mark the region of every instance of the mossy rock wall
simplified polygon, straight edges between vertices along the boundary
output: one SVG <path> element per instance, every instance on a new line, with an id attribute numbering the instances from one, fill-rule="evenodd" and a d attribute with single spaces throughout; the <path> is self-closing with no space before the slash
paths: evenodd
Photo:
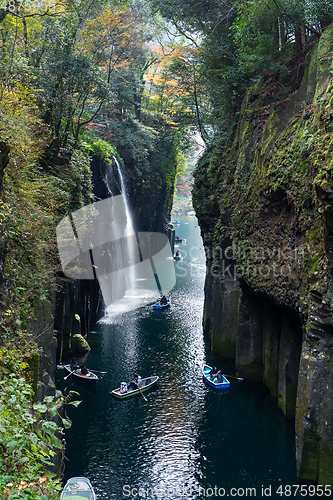
<path id="1" fill-rule="evenodd" d="M 204 315 L 204 331 L 208 335 L 212 352 L 219 354 L 225 359 L 234 361 L 239 376 L 243 377 L 253 382 L 264 383 L 272 395 L 277 398 L 279 406 L 286 416 L 291 417 L 295 416 L 298 368 L 302 342 L 302 330 L 301 323 L 293 316 L 291 311 L 285 310 L 275 305 L 263 297 L 250 292 L 245 288 L 240 286 L 238 281 L 215 279 L 206 279 L 206 296 Z M 210 291 L 207 290 L 210 281 Z"/>
<path id="2" fill-rule="evenodd" d="M 193 203 L 200 225 L 207 256 L 207 270 L 214 266 L 214 276 L 207 275 L 205 291 L 204 330 L 209 335 L 212 348 L 222 356 L 230 357 L 230 349 L 222 340 L 227 337 L 221 324 L 227 300 L 224 291 L 233 279 L 241 289 L 231 323 L 236 346 L 234 359 L 239 375 L 265 383 L 277 400 L 279 408 L 288 416 L 296 416 L 297 470 L 300 481 L 327 484 L 333 483 L 332 401 L 333 293 L 333 73 L 332 57 L 333 29 L 328 28 L 310 52 L 299 56 L 290 72 L 288 86 L 280 81 L 281 74 L 271 75 L 249 88 L 244 99 L 237 126 L 227 139 L 224 135 L 214 141 L 203 155 L 195 172 Z"/>
<path id="3" fill-rule="evenodd" d="M 61 393 L 56 389 L 55 380 L 57 339 L 54 334 L 54 314 L 55 294 L 48 300 L 39 301 L 35 303 L 34 320 L 29 323 L 28 330 L 35 338 L 36 348 L 35 352 L 29 355 L 25 360 L 28 366 L 26 370 L 27 377 L 32 386 L 34 393 L 34 401 L 43 401 L 45 396 L 52 396 L 57 400 Z M 50 471 L 60 476 L 63 464 L 61 453 L 52 458 L 53 466 L 48 467 Z M 56 421 L 57 425 L 61 425 L 59 417 L 57 415 L 54 420 Z M 60 414 L 63 411 L 59 409 Z"/>
<path id="4" fill-rule="evenodd" d="M 104 302 L 99 290 L 98 282 L 93 280 L 71 280 L 64 277 L 56 297 L 55 319 L 54 326 L 58 341 L 56 354 L 57 362 L 68 359 L 71 355 L 75 353 L 72 348 L 72 340 L 75 335 L 79 334 L 85 337 L 88 336 L 89 341 L 88 331 L 104 313 Z M 80 323 L 76 317 L 77 314 L 80 318 Z M 89 348 L 84 348 L 85 352 Z"/>
<path id="5" fill-rule="evenodd" d="M 57 341 L 54 335 L 54 299 L 52 296 L 50 300 L 46 300 L 35 303 L 35 310 L 34 319 L 29 326 L 29 330 L 36 338 L 37 349 L 35 354 L 30 358 L 26 360 L 30 368 L 30 378 L 32 382 L 36 397 L 38 401 L 42 401 L 45 396 L 54 396 L 56 393 L 55 379 L 56 359 L 56 351 Z"/>

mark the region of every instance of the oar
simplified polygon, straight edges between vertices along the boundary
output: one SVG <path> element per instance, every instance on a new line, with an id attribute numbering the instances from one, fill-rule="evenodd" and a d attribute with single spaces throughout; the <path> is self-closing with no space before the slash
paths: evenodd
<path id="1" fill-rule="evenodd" d="M 238 377 L 224 374 L 222 375 L 229 378 L 233 378 L 236 379 L 240 381 L 243 381 L 243 378 Z"/>
<path id="2" fill-rule="evenodd" d="M 139 390 L 143 397 L 145 401 L 148 401 L 146 397 L 144 395 L 141 389 L 138 387 Z"/>
<path id="3" fill-rule="evenodd" d="M 75 370 L 72 371 L 65 377 L 64 378 L 65 381 L 69 376 L 75 372 Z"/>

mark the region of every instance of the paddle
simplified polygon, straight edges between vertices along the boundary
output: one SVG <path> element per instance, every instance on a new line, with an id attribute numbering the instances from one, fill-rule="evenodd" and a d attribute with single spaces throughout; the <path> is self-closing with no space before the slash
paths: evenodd
<path id="1" fill-rule="evenodd" d="M 239 380 L 237 381 L 242 381 L 245 379 L 238 377 L 225 374 L 222 375 L 228 378 L 233 378 Z M 199 379 L 195 379 L 197 380 L 201 380 L 201 378 L 197 378 Z"/>
<path id="2" fill-rule="evenodd" d="M 232 378 L 236 379 L 240 381 L 243 381 L 243 378 L 238 377 L 229 375 L 223 374 L 225 377 Z"/>
<path id="3" fill-rule="evenodd" d="M 65 381 L 69 376 L 75 372 L 75 370 L 72 371 L 69 373 L 70 374 L 65 377 L 64 378 Z"/>
<path id="4" fill-rule="evenodd" d="M 88 370 L 92 372 L 102 373 L 100 374 L 104 375 L 108 372 L 95 370 L 89 368 Z M 57 364 L 57 369 L 61 369 L 66 367 L 62 364 L 58 365 Z M 70 374 L 66 377 L 64 378 L 66 379 Z"/>
<path id="5" fill-rule="evenodd" d="M 145 401 L 148 401 L 146 397 L 144 395 L 141 389 L 138 387 L 139 390 L 143 397 Z"/>

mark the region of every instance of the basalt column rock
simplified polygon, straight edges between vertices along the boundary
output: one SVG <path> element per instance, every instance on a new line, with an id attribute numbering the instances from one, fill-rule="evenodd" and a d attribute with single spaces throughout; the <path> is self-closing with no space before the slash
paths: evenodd
<path id="1" fill-rule="evenodd" d="M 282 314 L 279 341 L 279 360 L 278 383 L 278 403 L 279 407 L 287 417 L 295 417 L 296 409 L 296 398 L 299 373 L 299 363 L 301 350 L 303 330 L 300 322 L 298 318 L 292 315 Z"/>
<path id="2" fill-rule="evenodd" d="M 237 328 L 236 347 L 236 357 L 235 362 L 238 373 L 242 376 L 256 382 L 261 382 L 263 379 L 263 348 L 262 321 L 260 311 L 262 311 L 262 305 L 259 304 L 259 300 L 255 301 L 245 294 L 242 294 Z"/>
<path id="3" fill-rule="evenodd" d="M 333 366 L 331 360 L 333 352 L 333 321 L 327 300 L 318 291 L 313 291 L 310 296 L 312 305 L 307 328 L 308 332 L 302 348 L 297 396 L 296 431 L 297 463 L 299 479 L 320 484 L 331 484 L 333 467 Z"/>
<path id="4" fill-rule="evenodd" d="M 287 417 L 295 417 L 296 396 L 301 348 L 303 331 L 300 319 L 292 311 L 275 304 L 267 298 L 250 290 L 243 284 L 236 280 L 224 278 L 220 275 L 209 272 L 210 264 L 209 262 L 205 286 L 205 299 L 203 321 L 204 332 L 209 338 L 211 350 L 222 357 L 235 362 L 235 366 L 239 375 L 253 382 L 264 383 L 272 395 L 277 399 L 279 407 Z"/>
<path id="5" fill-rule="evenodd" d="M 212 352 L 219 353 L 223 352 L 224 359 L 234 360 L 236 352 L 236 340 L 239 300 L 241 293 L 239 284 L 233 280 L 223 280 L 219 277 L 213 275 L 213 267 L 209 264 L 207 270 L 207 274 L 205 286 L 205 299 L 203 323 L 204 332 L 208 334 L 210 339 L 210 344 Z"/>
<path id="6" fill-rule="evenodd" d="M 57 362 L 69 357 L 72 353 L 80 351 L 82 353 L 88 352 L 90 349 L 88 342 L 84 338 L 87 334 L 90 328 L 102 314 L 104 304 L 102 298 L 99 293 L 98 282 L 93 280 L 71 280 L 63 277 L 64 281 L 61 288 L 58 292 L 56 298 L 55 330 L 57 331 L 58 342 L 57 347 Z M 72 343 L 75 335 L 80 335 L 76 342 Z"/>

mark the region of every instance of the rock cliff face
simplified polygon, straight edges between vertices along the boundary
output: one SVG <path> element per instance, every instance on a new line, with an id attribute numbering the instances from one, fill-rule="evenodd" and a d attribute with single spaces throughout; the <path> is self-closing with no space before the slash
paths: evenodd
<path id="1" fill-rule="evenodd" d="M 157 159 L 151 156 L 150 163 L 146 162 L 139 170 L 132 159 L 127 157 L 121 168 L 134 225 L 137 231 L 151 231 L 168 233 L 167 222 L 170 218 L 176 164 L 170 166 L 169 179 L 163 171 L 155 166 Z M 58 362 L 73 353 L 73 337 L 77 334 L 87 335 L 91 326 L 104 314 L 103 298 L 99 290 L 98 280 L 71 280 L 59 275 L 59 290 L 56 297 L 55 320 L 55 329 L 58 333 L 58 339 L 57 358 Z M 91 164 L 93 191 L 96 201 L 110 197 L 121 194 L 121 183 L 116 164 L 108 165 L 98 157 L 94 157 Z M 81 319 L 80 324 L 75 318 L 75 314 L 79 315 Z"/>
<path id="2" fill-rule="evenodd" d="M 295 417 L 296 435 L 297 470 L 300 481 L 324 484 L 333 484 L 333 364 L 332 360 L 333 334 L 333 275 L 333 185 L 332 181 L 333 161 L 333 123 L 332 104 L 333 100 L 332 29 L 328 29 L 311 52 L 294 59 L 286 69 L 249 89 L 243 103 L 237 129 L 228 140 L 217 141 L 203 156 L 196 170 L 193 199 L 206 250 L 207 274 L 205 289 L 204 330 L 209 336 L 212 350 L 224 357 L 234 361 L 239 374 L 251 380 L 263 382 L 277 399 L 279 408 L 289 417 Z"/>

